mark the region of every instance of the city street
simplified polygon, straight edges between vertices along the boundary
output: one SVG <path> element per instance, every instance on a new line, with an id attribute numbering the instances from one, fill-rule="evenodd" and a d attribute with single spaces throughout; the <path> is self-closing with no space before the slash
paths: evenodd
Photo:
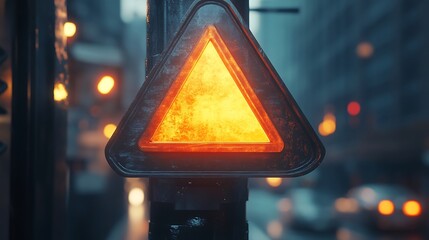
<path id="1" fill-rule="evenodd" d="M 89 0 L 0 0 L 0 240 L 244 240 L 429 240 L 429 1 L 417 0 Z"/>
<path id="2" fill-rule="evenodd" d="M 278 203 L 281 199 L 281 195 L 271 193 L 264 190 L 257 189 L 250 191 L 250 201 L 248 202 L 247 209 L 249 224 L 258 230 L 253 230 L 254 233 L 264 234 L 269 239 L 302 240 L 314 240 L 312 239 L 329 240 L 333 239 L 342 240 L 365 240 L 369 239 L 374 240 L 383 240 L 387 239 L 400 240 L 423 240 L 429 237 L 428 233 L 421 230 L 423 232 L 404 232 L 382 232 L 366 228 L 362 226 L 354 226 L 341 223 L 335 231 L 325 232 L 317 232 L 305 230 L 299 230 L 292 228 L 286 224 L 277 225 L 272 222 L 280 222 Z M 259 235 L 252 236 L 252 229 L 249 238 L 255 240 L 259 239 Z"/>

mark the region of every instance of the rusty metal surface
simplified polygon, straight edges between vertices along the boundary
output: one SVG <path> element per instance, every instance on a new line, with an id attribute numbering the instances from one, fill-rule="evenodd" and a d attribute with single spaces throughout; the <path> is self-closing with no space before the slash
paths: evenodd
<path id="1" fill-rule="evenodd" d="M 160 57 L 137 96 L 106 147 L 106 157 L 110 165 L 119 173 L 125 176 L 265 176 L 295 176 L 305 174 L 319 165 L 324 155 L 324 147 L 309 124 L 289 92 L 240 16 L 233 6 L 224 1 L 199 1 L 189 13 L 186 19 L 169 46 Z M 214 26 L 222 37 L 250 84 L 277 130 L 285 144 L 284 149 L 278 153 L 179 153 L 150 153 L 142 151 L 138 146 L 138 142 L 154 114 L 172 85 L 189 55 L 208 26 Z"/>

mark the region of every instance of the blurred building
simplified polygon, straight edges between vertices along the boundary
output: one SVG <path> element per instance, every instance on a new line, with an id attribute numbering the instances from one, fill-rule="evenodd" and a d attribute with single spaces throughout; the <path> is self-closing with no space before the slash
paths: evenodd
<path id="1" fill-rule="evenodd" d="M 146 0 L 97 1 L 71 0 L 68 3 L 68 19 L 76 28 L 75 33 L 68 38 L 70 87 L 68 115 L 68 141 L 67 152 L 70 169 L 70 189 L 68 206 L 69 210 L 68 219 L 68 239 L 105 239 L 115 234 L 118 225 L 126 220 L 126 191 L 124 179 L 113 172 L 105 160 L 104 149 L 108 140 L 145 79 L 146 37 Z"/>
<path id="2" fill-rule="evenodd" d="M 353 175 L 355 170 L 359 176 L 357 182 L 374 181 L 400 182 L 408 185 L 418 186 L 425 171 L 427 176 L 427 153 L 429 149 L 429 109 L 426 105 L 429 101 L 429 68 L 425 67 L 429 59 L 429 30 L 426 26 L 428 19 L 429 5 L 427 1 L 386 0 L 376 1 L 363 0 L 340 1 L 327 0 L 321 1 L 274 1 L 270 2 L 258 1 L 261 5 L 300 7 L 299 15 L 269 16 L 260 16 L 260 23 L 255 32 L 265 50 L 316 131 L 318 130 L 327 148 L 326 164 L 341 165 Z M 322 124 L 326 119 L 332 118 L 334 126 L 330 126 L 328 133 Z"/>

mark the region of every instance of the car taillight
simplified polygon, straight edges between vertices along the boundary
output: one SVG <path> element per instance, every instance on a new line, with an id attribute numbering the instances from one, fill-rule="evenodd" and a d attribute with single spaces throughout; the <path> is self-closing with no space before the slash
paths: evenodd
<path id="1" fill-rule="evenodd" d="M 419 216 L 421 213 L 421 206 L 419 202 L 414 200 L 409 200 L 411 201 L 407 201 L 404 203 L 402 208 L 404 215 L 412 217 Z"/>
<path id="2" fill-rule="evenodd" d="M 393 202 L 389 200 L 383 200 L 379 202 L 378 207 L 378 211 L 381 215 L 385 215 L 387 216 L 393 214 L 395 208 Z"/>

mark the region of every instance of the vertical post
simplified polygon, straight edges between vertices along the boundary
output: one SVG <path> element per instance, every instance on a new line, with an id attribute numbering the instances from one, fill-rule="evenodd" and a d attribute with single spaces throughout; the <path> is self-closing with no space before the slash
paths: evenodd
<path id="1" fill-rule="evenodd" d="M 163 50 L 173 38 L 187 12 L 192 4 L 198 0 L 165 0 L 161 1 L 153 0 L 148 0 L 147 31 L 147 51 L 146 72 L 146 76 L 157 62 Z M 232 0 L 232 2 L 244 20 L 247 25 L 249 22 L 249 0 Z"/>
<path id="2" fill-rule="evenodd" d="M 245 207 L 248 197 L 247 178 L 198 178 L 194 179 L 184 178 L 151 178 L 149 182 L 149 191 L 151 204 L 150 213 L 149 240 L 164 239 L 248 239 L 248 228 L 245 211 Z M 159 57 L 174 36 L 191 5 L 197 0 L 148 0 L 147 30 L 147 50 L 146 73 L 148 74 L 159 59 Z M 249 6 L 248 0 L 233 0 L 232 2 L 248 24 Z"/>
<path id="3" fill-rule="evenodd" d="M 65 13 L 65 1 L 31 0 L 19 0 L 11 2 L 12 36 L 12 84 L 11 154 L 10 169 L 10 239 L 64 239 L 66 183 L 65 148 L 66 128 L 66 110 L 55 103 L 53 95 L 54 83 L 59 76 L 65 76 L 65 57 L 59 57 L 58 50 L 64 50 L 58 42 L 62 35 L 58 28 L 56 12 Z"/>
<path id="4" fill-rule="evenodd" d="M 150 212 L 149 239 L 153 240 L 164 239 L 237 239 L 244 240 L 248 238 L 248 228 L 245 211 L 245 207 L 248 196 L 247 179 L 243 178 L 212 178 L 208 179 L 204 178 L 193 179 L 185 178 L 153 178 L 149 180 Z"/>

